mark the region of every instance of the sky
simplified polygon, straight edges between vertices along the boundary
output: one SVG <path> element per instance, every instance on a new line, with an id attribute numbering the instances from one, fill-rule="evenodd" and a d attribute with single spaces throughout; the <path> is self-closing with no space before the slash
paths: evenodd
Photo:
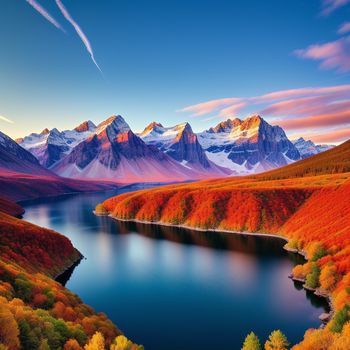
<path id="1" fill-rule="evenodd" d="M 320 143 L 338 143 L 350 137 L 350 0 L 146 0 L 0 0 L 0 130 L 14 139 L 46 128 L 71 129 L 88 118 L 98 124 L 112 114 L 121 114 L 134 131 L 140 131 L 153 120 L 168 127 L 188 120 L 195 131 L 202 131 L 229 117 L 245 118 L 252 113 L 259 113 L 269 122 L 283 127 L 290 138 L 304 136 Z"/>

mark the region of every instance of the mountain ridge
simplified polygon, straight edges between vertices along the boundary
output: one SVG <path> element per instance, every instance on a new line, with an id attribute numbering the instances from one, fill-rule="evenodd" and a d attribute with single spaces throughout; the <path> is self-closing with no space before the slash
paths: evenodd
<path id="1" fill-rule="evenodd" d="M 45 129 L 39 134 L 34 133 L 18 140 L 19 144 L 35 155 L 42 165 L 59 175 L 72 178 L 123 179 L 128 178 L 132 181 L 149 180 L 164 181 L 199 179 L 232 175 L 247 175 L 271 170 L 294 162 L 312 154 L 300 153 L 298 147 L 300 142 L 295 145 L 289 140 L 282 128 L 271 125 L 258 115 L 252 115 L 243 120 L 238 118 L 225 120 L 201 133 L 194 133 L 188 121 L 170 127 L 166 127 L 155 121 L 146 126 L 142 132 L 134 133 L 121 115 L 113 115 L 96 126 L 92 121 L 86 120 L 71 130 L 59 131 L 55 128 L 51 130 Z M 328 148 L 315 145 L 312 153 L 321 152 Z"/>

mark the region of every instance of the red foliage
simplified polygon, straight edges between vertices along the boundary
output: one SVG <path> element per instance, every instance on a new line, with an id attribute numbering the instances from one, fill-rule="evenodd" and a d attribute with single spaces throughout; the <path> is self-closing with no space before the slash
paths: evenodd
<path id="1" fill-rule="evenodd" d="M 45 229 L 29 223 L 23 220 L 17 219 L 0 212 L 0 256 L 4 261 L 13 262 L 23 267 L 29 271 L 38 272 L 43 272 L 53 276 L 60 272 L 79 258 L 79 252 L 74 248 L 69 239 L 51 230 Z"/>
<path id="2" fill-rule="evenodd" d="M 6 213 L 6 214 L 18 217 L 24 214 L 24 210 L 21 206 L 17 204 L 7 200 L 3 198 L 0 198 L 0 211 Z"/>

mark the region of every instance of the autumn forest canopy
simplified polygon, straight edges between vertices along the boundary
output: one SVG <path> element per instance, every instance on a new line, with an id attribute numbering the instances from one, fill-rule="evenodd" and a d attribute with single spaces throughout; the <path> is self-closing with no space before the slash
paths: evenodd
<path id="1" fill-rule="evenodd" d="M 306 287 L 330 298 L 331 303 L 335 311 L 331 320 L 324 329 L 307 331 L 303 342 L 293 349 L 349 349 L 338 343 L 349 341 L 350 301 L 350 140 L 337 147 L 310 158 L 270 172 L 248 177 L 237 177 L 161 187 L 156 189 L 139 191 L 120 195 L 107 200 L 96 207 L 96 213 L 103 215 L 108 214 L 117 219 L 175 225 L 206 230 L 228 230 L 234 232 L 251 232 L 280 235 L 289 240 L 287 248 L 305 255 L 309 261 L 303 265 L 297 265 L 293 271 L 294 277 L 304 282 Z"/>

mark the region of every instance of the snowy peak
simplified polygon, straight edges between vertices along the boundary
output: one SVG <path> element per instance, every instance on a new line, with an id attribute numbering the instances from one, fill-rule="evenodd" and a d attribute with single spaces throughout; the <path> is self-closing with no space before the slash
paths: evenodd
<path id="1" fill-rule="evenodd" d="M 129 125 L 126 123 L 122 116 L 118 115 L 113 115 L 101 123 L 96 127 L 95 134 L 96 134 L 100 137 L 104 137 L 106 134 L 108 137 L 111 142 L 114 138 L 115 139 L 118 134 L 122 134 L 129 131 L 130 129 Z"/>
<path id="2" fill-rule="evenodd" d="M 50 130 L 47 128 L 43 129 L 40 133 L 40 135 L 45 135 L 49 134 Z"/>
<path id="3" fill-rule="evenodd" d="M 259 172 L 276 168 L 287 164 L 301 158 L 297 149 L 288 139 L 283 129 L 278 126 L 273 126 L 268 123 L 259 115 L 253 115 L 243 120 L 237 118 L 233 120 L 229 119 L 206 131 L 198 134 L 198 139 L 203 148 L 206 152 L 207 157 L 216 164 L 228 167 L 233 171 L 239 174 L 243 174 L 253 172 Z"/>
<path id="4" fill-rule="evenodd" d="M 177 161 L 189 167 L 199 167 L 203 169 L 208 169 L 212 167 L 198 141 L 197 136 L 193 131 L 191 125 L 186 122 L 170 127 L 165 127 L 159 123 L 152 123 L 145 128 L 143 132 L 139 135 L 147 145 L 155 146 L 161 151 L 165 153 Z"/>
<path id="5" fill-rule="evenodd" d="M 254 129 L 259 128 L 261 124 L 266 123 L 266 121 L 259 115 L 252 115 L 241 122 L 240 126 L 241 130 Z"/>
<path id="6" fill-rule="evenodd" d="M 185 123 L 177 126 L 176 129 L 178 132 L 175 139 L 176 142 L 180 142 L 182 141 L 188 144 L 192 143 L 193 144 L 198 142 L 197 139 L 197 135 L 193 132 L 192 128 L 189 123 Z"/>
<path id="7" fill-rule="evenodd" d="M 163 133 L 164 128 L 162 124 L 154 121 L 147 126 L 145 128 L 139 135 L 140 137 L 144 137 L 148 135 L 153 132 L 156 133 L 160 134 Z"/>
<path id="8" fill-rule="evenodd" d="M 301 137 L 296 140 L 292 141 L 295 147 L 297 148 L 303 159 L 317 154 L 335 147 L 334 145 L 317 145 L 313 142 L 310 140 L 306 140 L 302 137 Z"/>
<path id="9" fill-rule="evenodd" d="M 27 173 L 39 175 L 53 175 L 49 171 L 41 166 L 35 156 L 20 146 L 12 139 L 6 135 L 0 132 L 0 168 L 10 171 L 14 171 L 22 173 Z"/>
<path id="10" fill-rule="evenodd" d="M 238 118 L 234 118 L 236 119 L 228 119 L 225 121 L 221 122 L 214 127 L 210 128 L 208 131 L 208 132 L 213 133 L 217 133 L 230 132 L 233 128 L 238 126 L 241 125 L 242 121 Z"/>
<path id="11" fill-rule="evenodd" d="M 77 132 L 82 133 L 80 132 L 92 131 L 96 128 L 95 124 L 92 121 L 88 120 L 89 121 L 85 121 L 73 129 Z"/>
<path id="12" fill-rule="evenodd" d="M 152 122 L 139 134 L 135 134 L 121 115 L 113 115 L 96 126 L 88 119 L 73 129 L 60 131 L 55 128 L 51 130 L 45 129 L 39 134 L 34 133 L 16 141 L 35 156 L 41 164 L 58 174 L 71 177 L 118 178 L 129 175 L 136 179 L 148 179 L 156 174 L 163 178 L 176 176 L 195 179 L 207 177 L 255 173 L 273 169 L 328 149 L 328 145 L 317 145 L 301 138 L 293 143 L 289 140 L 281 127 L 271 125 L 258 115 L 252 115 L 244 120 L 238 118 L 222 121 L 208 130 L 198 134 L 194 133 L 190 124 L 186 122 L 173 126 L 167 127 L 158 122 Z"/>
<path id="13" fill-rule="evenodd" d="M 169 145 L 178 142 L 182 138 L 184 134 L 189 135 L 193 135 L 195 136 L 189 123 L 186 122 L 181 124 L 176 125 L 172 127 L 164 127 L 161 123 L 153 122 L 147 126 L 138 136 L 142 138 L 146 143 L 153 144 L 161 143 L 162 144 L 167 144 Z"/>

